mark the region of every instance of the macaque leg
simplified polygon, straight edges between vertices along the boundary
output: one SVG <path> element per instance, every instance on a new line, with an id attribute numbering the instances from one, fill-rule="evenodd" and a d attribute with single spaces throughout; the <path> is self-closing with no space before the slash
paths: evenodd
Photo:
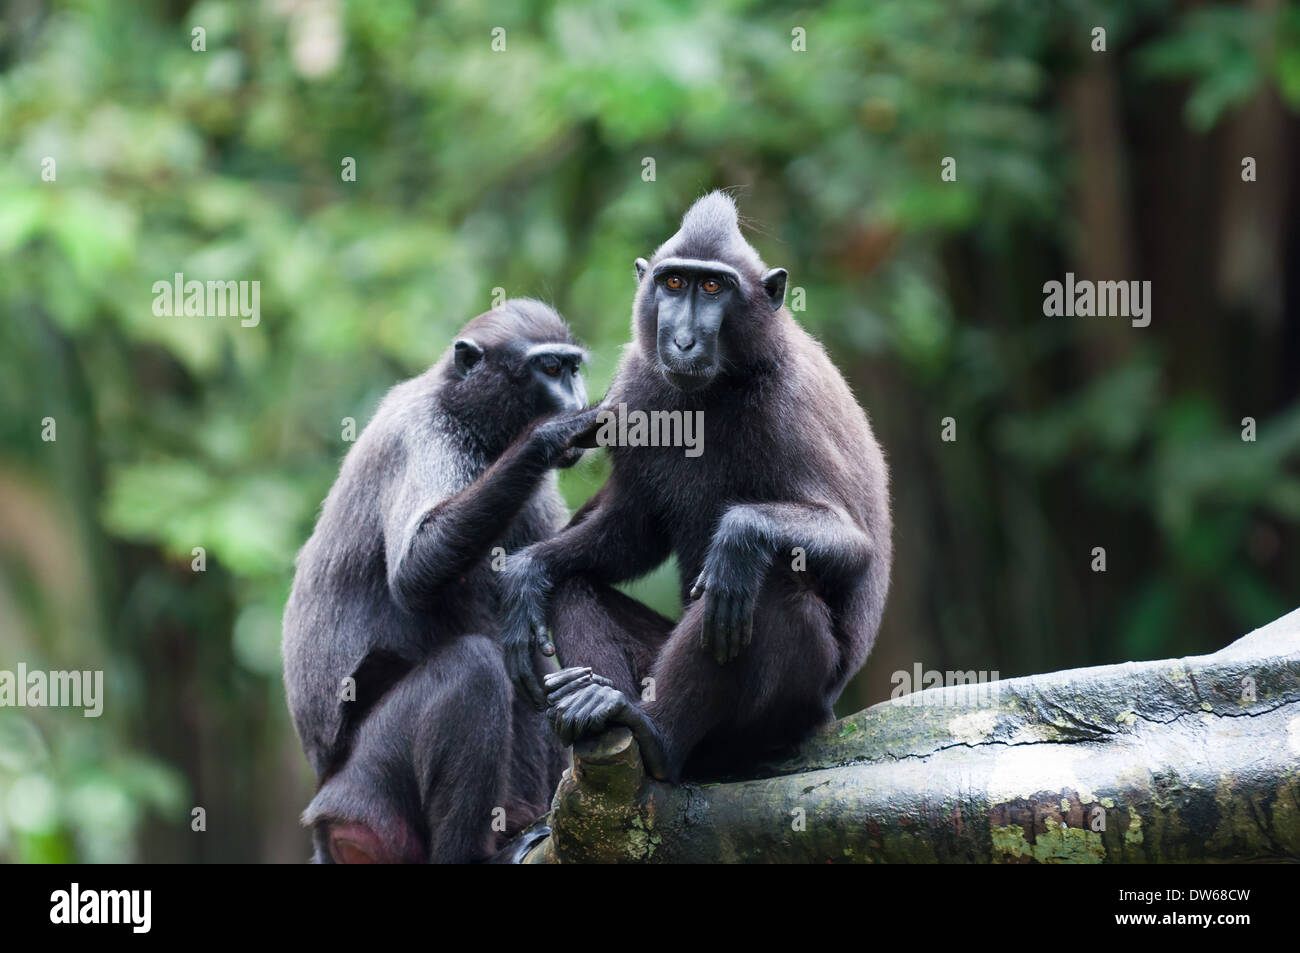
<path id="1" fill-rule="evenodd" d="M 372 863 L 464 863 L 486 858 L 499 840 L 492 824 L 508 815 L 514 705 L 499 646 L 484 636 L 461 636 L 441 646 L 381 700 L 360 727 L 349 760 L 325 782 L 303 816 L 313 826 L 319 862 Z"/>
<path id="2" fill-rule="evenodd" d="M 722 665 L 699 647 L 704 606 L 696 602 L 689 608 L 652 671 L 655 698 L 641 706 L 664 741 L 666 767 L 670 777 L 710 775 L 754 760 L 800 740 L 831 717 L 832 693 L 841 652 L 833 635 L 830 612 L 817 595 L 779 576 L 770 575 L 755 606 L 753 641 L 738 657 Z"/>
<path id="3" fill-rule="evenodd" d="M 794 743 L 831 717 L 832 693 L 840 658 L 827 607 L 817 595 L 778 577 L 769 577 L 755 607 L 753 644 L 736 659 L 722 665 L 699 647 L 704 606 L 694 602 L 672 633 L 651 671 L 650 699 L 640 703 L 575 667 L 547 677 L 548 715 L 565 743 L 621 724 L 634 731 L 649 771 L 662 780 L 677 781 L 684 773 L 707 777 Z"/>
<path id="4" fill-rule="evenodd" d="M 637 699 L 643 696 L 643 681 L 673 629 L 672 621 L 610 586 L 576 575 L 557 587 L 551 598 L 548 621 L 561 664 L 570 667 L 588 667 L 608 680 L 630 698 Z"/>

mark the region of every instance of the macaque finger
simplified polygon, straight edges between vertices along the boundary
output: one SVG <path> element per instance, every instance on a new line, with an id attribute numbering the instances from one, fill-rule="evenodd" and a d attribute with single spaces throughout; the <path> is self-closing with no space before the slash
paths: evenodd
<path id="1" fill-rule="evenodd" d="M 513 646 L 507 650 L 509 654 L 507 670 L 513 673 L 513 681 L 516 691 L 539 711 L 545 710 L 545 694 L 540 680 L 537 675 L 529 646 Z"/>
<path id="2" fill-rule="evenodd" d="M 551 691 L 578 679 L 592 674 L 592 669 L 588 667 L 568 667 L 549 674 L 545 678 L 546 690 Z"/>
<path id="3" fill-rule="evenodd" d="M 570 441 L 571 446 L 587 449 L 593 449 L 598 446 L 597 435 L 602 425 L 599 419 L 601 408 L 597 407 L 580 413 L 575 420 L 575 425 L 579 428 Z"/>
<path id="4" fill-rule="evenodd" d="M 714 601 L 717 606 L 714 623 L 717 630 L 713 642 L 714 657 L 719 665 L 725 664 L 727 656 L 727 646 L 728 632 L 726 620 L 728 611 L 729 598 L 725 594 L 720 597 L 715 597 Z"/>
<path id="5" fill-rule="evenodd" d="M 743 617 L 743 597 L 739 595 L 733 595 L 730 601 L 730 608 L 728 620 L 728 662 L 733 660 L 739 655 L 739 645 L 742 637 Z"/>
<path id="6" fill-rule="evenodd" d="M 701 633 L 701 647 L 707 653 L 712 653 L 717 639 L 719 635 L 717 621 L 718 598 L 715 594 L 711 594 L 705 599 Z"/>
<path id="7" fill-rule="evenodd" d="M 573 714 L 572 719 L 575 726 L 575 738 L 592 733 L 593 727 L 599 723 L 598 716 L 607 703 L 601 691 L 593 691 L 584 698 Z"/>
<path id="8" fill-rule="evenodd" d="M 518 687 L 532 706 L 539 711 L 545 710 L 545 693 L 532 665 L 531 658 L 526 663 L 526 667 L 523 671 L 518 682 Z"/>
<path id="9" fill-rule="evenodd" d="M 726 653 L 726 659 L 728 663 L 736 657 L 740 635 L 740 598 L 733 594 L 728 600 L 726 623 L 727 632 Z"/>
<path id="10" fill-rule="evenodd" d="M 561 717 L 570 718 L 585 697 L 585 693 L 590 687 L 586 685 L 582 685 L 558 701 L 556 706 Z"/>
<path id="11" fill-rule="evenodd" d="M 748 644 L 751 635 L 752 625 L 752 603 L 748 598 L 742 597 L 737 600 L 737 607 L 731 656 L 732 660 L 738 658 L 743 647 Z"/>
<path id="12" fill-rule="evenodd" d="M 557 718 L 552 722 L 552 726 L 559 740 L 563 746 L 568 746 L 572 744 L 573 736 L 573 732 L 571 723 L 569 719 L 562 715 L 557 715 Z"/>
<path id="13" fill-rule="evenodd" d="M 556 705 L 563 700 L 590 687 L 592 683 L 590 676 L 585 676 L 548 691 L 548 703 Z"/>

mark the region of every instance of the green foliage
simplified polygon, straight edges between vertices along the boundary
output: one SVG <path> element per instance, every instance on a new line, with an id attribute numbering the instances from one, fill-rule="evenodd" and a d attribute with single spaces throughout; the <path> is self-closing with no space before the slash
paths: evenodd
<path id="1" fill-rule="evenodd" d="M 1297 8 L 1289 5 L 1283 12 L 1246 6 L 1212 6 L 1190 11 L 1173 34 L 1153 44 L 1145 51 L 1144 64 L 1151 75 L 1189 78 L 1196 81 L 1185 107 L 1188 123 L 1199 131 L 1209 130 L 1226 110 L 1243 105 L 1256 94 L 1272 73 L 1292 103 L 1300 104 L 1294 78 L 1296 47 Z M 1281 57 L 1272 51 L 1274 32 L 1280 26 L 1291 34 L 1280 47 Z"/>

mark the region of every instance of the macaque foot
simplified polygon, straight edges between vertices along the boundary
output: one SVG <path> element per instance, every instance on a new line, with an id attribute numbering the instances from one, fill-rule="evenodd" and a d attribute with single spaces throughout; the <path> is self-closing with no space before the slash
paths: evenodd
<path id="1" fill-rule="evenodd" d="M 562 743 L 567 746 L 584 737 L 602 733 L 615 724 L 625 724 L 628 700 L 608 679 L 596 674 L 589 668 L 567 668 L 546 676 L 547 716 Z"/>

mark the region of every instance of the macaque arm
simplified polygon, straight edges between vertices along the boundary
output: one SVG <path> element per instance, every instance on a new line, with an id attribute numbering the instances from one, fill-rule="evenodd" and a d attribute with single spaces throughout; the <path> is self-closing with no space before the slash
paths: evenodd
<path id="1" fill-rule="evenodd" d="M 788 559 L 793 563 L 802 554 L 806 558 L 808 571 L 820 579 L 832 582 L 848 581 L 857 578 L 868 567 L 872 553 L 871 541 L 867 534 L 839 508 L 815 503 L 737 504 L 728 509 L 720 521 L 711 543 L 709 561 L 735 560 L 752 563 L 764 570 L 776 559 Z"/>
<path id="2" fill-rule="evenodd" d="M 439 448 L 431 448 L 419 459 L 405 461 L 386 494 L 388 508 L 385 529 L 389 587 L 398 604 L 409 611 L 428 606 L 437 590 L 465 574 L 496 540 L 502 537 L 539 486 L 542 477 L 594 418 L 594 409 L 546 420 L 520 437 L 471 485 L 444 499 L 429 503 L 430 487 L 446 482 L 446 476 L 436 472 Z"/>
<path id="3" fill-rule="evenodd" d="M 534 649 L 546 649 L 545 625 L 551 594 L 557 585 L 576 575 L 587 574 L 596 581 L 611 583 L 638 577 L 661 563 L 670 552 L 669 540 L 656 529 L 647 510 L 630 504 L 608 483 L 570 525 L 550 539 L 533 544 L 511 557 L 503 574 L 503 602 L 502 641 L 507 671 L 520 692 L 541 711 L 545 701 L 542 683 L 534 663 Z"/>

